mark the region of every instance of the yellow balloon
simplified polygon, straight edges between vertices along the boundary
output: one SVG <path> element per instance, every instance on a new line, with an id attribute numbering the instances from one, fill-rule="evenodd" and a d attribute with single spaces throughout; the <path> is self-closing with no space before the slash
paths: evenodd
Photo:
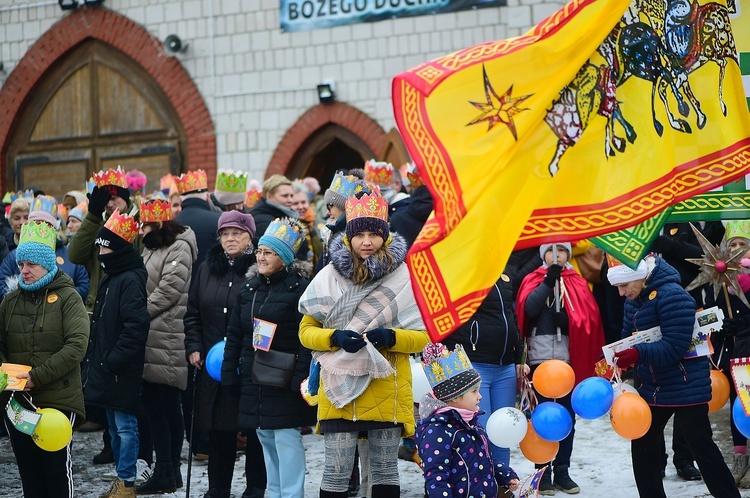
<path id="1" fill-rule="evenodd" d="M 52 452 L 61 450 L 67 446 L 72 437 L 72 427 L 70 421 L 61 411 L 51 408 L 41 408 L 36 411 L 42 415 L 32 436 L 35 443 L 43 450 Z"/>

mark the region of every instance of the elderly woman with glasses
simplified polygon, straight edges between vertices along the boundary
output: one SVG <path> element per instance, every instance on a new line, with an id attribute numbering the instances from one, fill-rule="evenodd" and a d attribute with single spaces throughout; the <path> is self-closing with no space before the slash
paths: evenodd
<path id="1" fill-rule="evenodd" d="M 222 387 L 220 383 L 209 376 L 203 368 L 207 353 L 211 347 L 225 338 L 230 317 L 247 271 L 255 262 L 252 241 L 256 228 L 253 216 L 236 211 L 221 213 L 218 224 L 219 243 L 210 250 L 192 282 L 189 293 L 187 310 L 184 320 L 186 354 L 189 362 L 199 369 L 195 404 L 195 430 L 207 430 L 209 434 L 209 454 L 208 469 L 209 489 L 203 498 L 230 498 L 236 453 L 238 427 L 239 391 L 236 387 Z M 246 465 L 247 490 L 243 493 L 243 498 L 263 496 L 266 485 L 266 477 L 262 449 L 256 435 L 252 432 L 247 434 Z"/>
<path id="2" fill-rule="evenodd" d="M 229 386 L 240 385 L 239 425 L 247 433 L 257 431 L 265 457 L 269 498 L 304 498 L 305 453 L 300 427 L 316 423 L 316 410 L 308 405 L 301 395 L 300 384 L 308 375 L 312 353 L 301 345 L 298 334 L 302 314 L 297 309 L 299 300 L 308 284 L 310 263 L 295 260 L 295 254 L 305 238 L 305 228 L 299 221 L 286 218 L 274 220 L 259 240 L 256 252 L 257 265 L 250 268 L 230 320 L 222 368 L 222 385 Z M 278 354 L 290 364 L 286 374 L 277 379 L 264 379 L 264 363 L 271 362 L 279 364 Z"/>

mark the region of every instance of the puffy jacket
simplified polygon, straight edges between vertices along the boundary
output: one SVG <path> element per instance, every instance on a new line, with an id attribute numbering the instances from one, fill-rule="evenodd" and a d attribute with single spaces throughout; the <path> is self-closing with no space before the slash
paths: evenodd
<path id="1" fill-rule="evenodd" d="M 30 377 L 35 385 L 30 392 L 36 406 L 73 412 L 81 416 L 77 422 L 83 423 L 85 414 L 81 378 L 81 363 L 84 358 L 89 336 L 89 318 L 80 295 L 76 292 L 71 277 L 58 270 L 52 281 L 45 288 L 32 292 L 18 288 L 8 293 L 0 304 L 0 361 L 31 366 Z M 0 398 L 4 407 L 10 393 L 6 391 Z"/>
<path id="2" fill-rule="evenodd" d="M 186 231 L 178 235 L 176 241 L 169 246 L 152 250 L 147 248 L 143 252 L 143 258 L 148 274 L 146 289 L 148 296 L 148 311 L 150 318 L 150 328 L 146 347 L 143 379 L 148 382 L 172 386 L 184 390 L 187 385 L 188 370 L 185 354 L 185 340 L 183 320 L 186 310 L 193 262 L 197 256 L 197 245 L 194 233 L 188 226 Z"/>
<path id="3" fill-rule="evenodd" d="M 646 285 L 638 297 L 625 303 L 622 338 L 637 332 L 659 326 L 663 337 L 659 341 L 634 345 L 639 354 L 636 373 L 640 383 L 638 391 L 650 406 L 683 406 L 707 403 L 711 397 L 710 369 L 708 356 L 684 359 L 691 342 L 695 317 L 695 300 L 680 286 L 680 274 L 661 258 L 655 258 L 653 269 L 646 280 Z"/>
<path id="4" fill-rule="evenodd" d="M 275 429 L 299 427 L 316 424 L 316 408 L 309 406 L 301 397 L 300 384 L 308 375 L 312 356 L 310 351 L 301 345 L 298 334 L 302 316 L 297 309 L 299 299 L 309 282 L 308 277 L 311 264 L 294 261 L 288 269 L 284 269 L 269 277 L 258 274 L 257 266 L 251 267 L 233 310 L 229 325 L 222 369 L 222 385 L 241 385 L 238 422 L 241 429 Z M 281 388 L 253 384 L 252 371 L 255 358 L 255 350 L 253 346 L 253 327 L 254 317 L 276 324 L 271 346 L 272 350 L 290 353 L 297 355 L 296 369 L 289 387 Z"/>

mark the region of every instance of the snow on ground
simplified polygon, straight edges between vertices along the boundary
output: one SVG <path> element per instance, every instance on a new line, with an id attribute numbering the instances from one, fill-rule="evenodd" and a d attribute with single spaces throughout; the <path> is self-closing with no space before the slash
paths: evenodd
<path id="1" fill-rule="evenodd" d="M 630 459 L 630 448 L 629 441 L 622 439 L 612 430 L 607 416 L 593 421 L 578 419 L 576 423 L 576 433 L 570 473 L 581 488 L 580 498 L 627 498 L 637 496 Z M 73 453 L 76 497 L 96 497 L 107 489 L 111 478 L 106 475 L 112 470 L 112 466 L 95 466 L 91 458 L 101 450 L 101 432 L 74 434 Z M 321 436 L 308 435 L 303 438 L 307 453 L 306 498 L 317 498 L 324 461 L 323 440 Z M 21 488 L 8 437 L 0 439 L 0 497 L 21 497 Z M 685 482 L 676 475 L 670 460 L 664 482 L 667 495 L 676 498 L 693 498 L 709 496 L 702 481 Z M 423 482 L 420 470 L 415 464 L 399 460 L 402 496 L 417 498 L 423 496 Z M 715 437 L 727 460 L 731 462 L 731 438 L 728 425 L 729 405 L 711 416 Z M 201 498 L 207 489 L 208 485 L 206 462 L 193 462 L 190 496 Z M 526 460 L 517 448 L 512 453 L 511 464 L 521 477 L 532 473 L 533 464 Z M 244 456 L 236 464 L 233 485 L 233 497 L 239 498 L 244 490 Z M 175 493 L 162 495 L 167 498 L 185 497 L 185 487 Z M 742 496 L 750 498 L 750 489 L 742 489 Z M 183 477 L 187 477 L 187 464 L 182 466 Z M 558 490 L 557 497 L 567 496 Z M 183 452 L 187 456 L 187 444 Z M 667 447 L 672 446 L 668 438 Z M 669 423 L 668 434 L 672 430 Z"/>

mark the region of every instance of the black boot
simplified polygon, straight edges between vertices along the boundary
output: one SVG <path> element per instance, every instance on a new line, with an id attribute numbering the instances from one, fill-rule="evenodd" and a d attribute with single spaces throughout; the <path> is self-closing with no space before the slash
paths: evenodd
<path id="1" fill-rule="evenodd" d="M 265 494 L 265 489 L 257 488 L 246 488 L 241 497 L 242 498 L 263 498 Z"/>
<path id="2" fill-rule="evenodd" d="M 396 485 L 373 485 L 371 498 L 400 498 L 400 486 Z"/>
<path id="3" fill-rule="evenodd" d="M 172 468 L 174 476 L 175 482 L 175 486 L 178 490 L 183 487 L 183 481 L 181 471 L 181 463 L 179 459 L 172 462 Z"/>
<path id="4" fill-rule="evenodd" d="M 209 490 L 204 494 L 203 498 L 231 498 L 231 489 L 209 488 Z"/>
<path id="5" fill-rule="evenodd" d="M 553 496 L 555 493 L 555 489 L 552 482 L 552 469 L 549 465 L 542 475 L 542 476 L 538 490 L 538 495 L 549 496 Z"/>
<path id="6" fill-rule="evenodd" d="M 568 470 L 570 466 L 564 465 L 555 466 L 554 471 L 554 486 L 568 494 L 576 494 L 580 492 L 580 487 L 570 478 Z"/>
<path id="7" fill-rule="evenodd" d="M 348 498 L 348 491 L 339 492 L 335 492 L 327 491 L 320 489 L 319 494 L 319 498 Z"/>
<path id="8" fill-rule="evenodd" d="M 137 486 L 136 490 L 137 494 L 150 494 L 171 493 L 176 491 L 176 485 L 173 470 L 171 463 L 157 461 L 155 469 L 149 479 L 141 485 Z"/>

